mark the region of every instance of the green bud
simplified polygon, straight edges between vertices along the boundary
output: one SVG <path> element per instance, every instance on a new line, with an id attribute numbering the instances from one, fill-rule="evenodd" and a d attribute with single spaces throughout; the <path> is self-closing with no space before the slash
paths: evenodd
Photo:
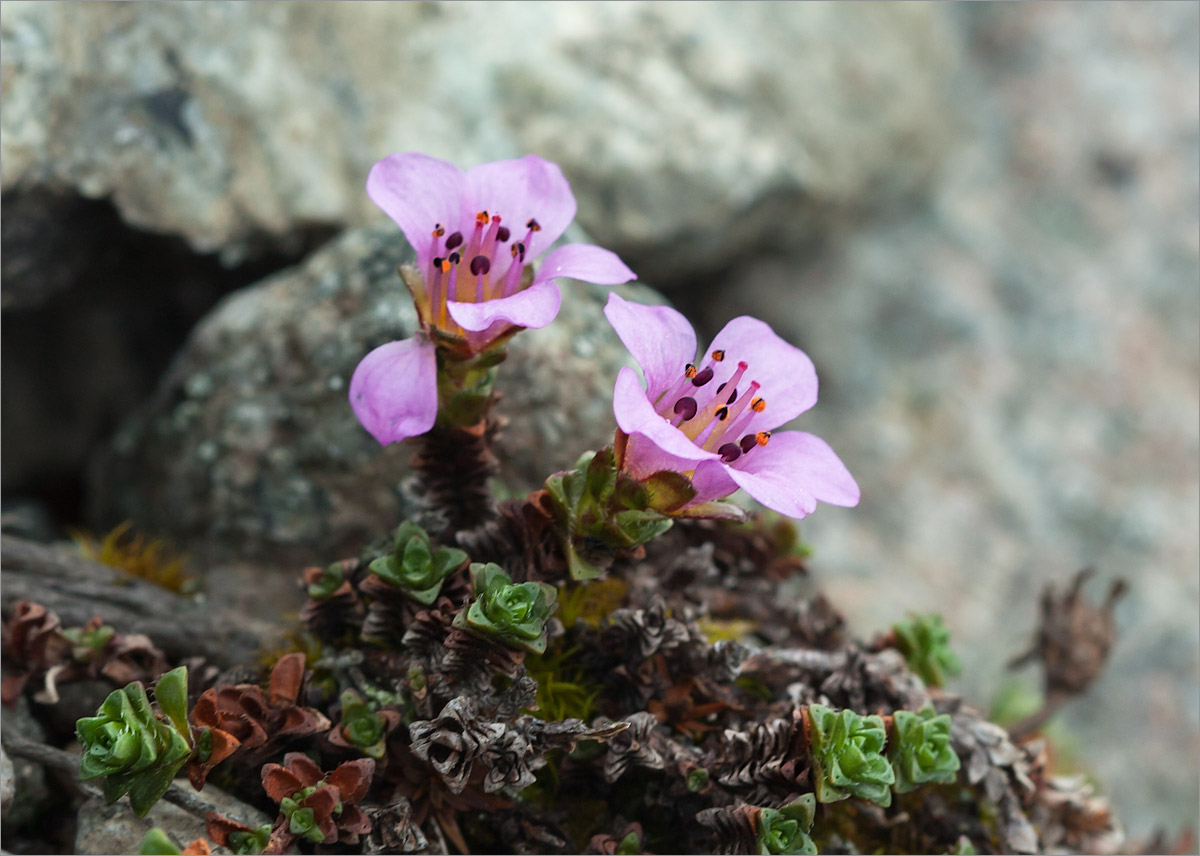
<path id="1" fill-rule="evenodd" d="M 947 676 L 955 675 L 961 670 L 961 663 L 949 646 L 949 632 L 939 614 L 913 615 L 907 620 L 895 624 L 892 629 L 899 649 L 903 654 L 910 667 L 928 686 L 942 686 Z"/>
<path id="2" fill-rule="evenodd" d="M 882 755 L 886 739 L 883 721 L 878 715 L 862 716 L 850 710 L 834 711 L 821 705 L 811 705 L 807 708 L 810 724 L 810 740 L 817 800 L 823 803 L 835 802 L 853 796 L 887 807 L 891 802 L 891 786 L 896 779 L 890 763 Z"/>
<path id="3" fill-rule="evenodd" d="M 340 564 L 335 563 L 326 567 L 318 581 L 308 587 L 307 593 L 310 598 L 320 601 L 328 598 L 344 583 L 344 574 Z"/>
<path id="4" fill-rule="evenodd" d="M 403 591 L 414 600 L 423 604 L 432 604 L 437 598 L 445 578 L 467 561 L 467 554 L 455 548 L 441 547 L 434 549 L 427 533 L 414 523 L 407 521 L 397 528 L 395 535 L 395 547 L 392 554 L 378 558 L 370 564 L 369 570 L 394 587 Z"/>
<path id="5" fill-rule="evenodd" d="M 228 845 L 230 850 L 239 856 L 255 856 L 262 853 L 268 845 L 273 827 L 269 824 L 264 824 L 249 832 L 233 832 L 228 835 Z"/>
<path id="6" fill-rule="evenodd" d="M 817 848 L 809 835 L 815 814 L 815 797 L 811 794 L 806 794 L 777 810 L 765 808 L 759 813 L 757 836 L 760 854 L 817 854 Z"/>
<path id="7" fill-rule="evenodd" d="M 182 667 L 165 674 L 159 681 L 155 692 L 166 720 L 155 715 L 143 684 L 135 682 L 111 693 L 101 705 L 96 716 L 77 720 L 76 733 L 83 750 L 80 760 L 80 780 L 105 777 L 103 788 L 106 799 L 111 803 L 128 793 L 135 814 L 140 817 L 165 793 L 177 771 L 192 754 L 191 734 L 186 717 L 186 669 Z"/>
<path id="8" fill-rule="evenodd" d="M 936 715 L 932 707 L 928 706 L 917 714 L 907 711 L 896 711 L 894 715 L 895 740 L 890 748 L 889 756 L 896 776 L 896 793 L 906 793 L 925 783 L 953 784 L 961 763 L 950 743 L 951 721 L 948 715 Z"/>
<path id="9" fill-rule="evenodd" d="M 471 565 L 472 582 L 475 596 L 469 608 L 459 612 L 454 621 L 455 626 L 465 626 L 483 635 L 492 637 L 509 645 L 538 653 L 545 652 L 546 642 L 544 634 L 545 624 L 552 614 L 556 605 L 557 590 L 549 584 L 530 582 L 515 584 L 503 569 L 493 563 Z"/>
<path id="10" fill-rule="evenodd" d="M 690 772 L 686 779 L 686 786 L 688 791 L 692 793 L 698 793 L 708 784 L 710 776 L 707 770 L 701 767 L 698 767 Z"/>
<path id="11" fill-rule="evenodd" d="M 347 741 L 362 749 L 366 756 L 379 760 L 385 753 L 384 739 L 385 733 L 385 720 L 370 709 L 354 690 L 346 690 L 341 697 L 343 735 Z"/>

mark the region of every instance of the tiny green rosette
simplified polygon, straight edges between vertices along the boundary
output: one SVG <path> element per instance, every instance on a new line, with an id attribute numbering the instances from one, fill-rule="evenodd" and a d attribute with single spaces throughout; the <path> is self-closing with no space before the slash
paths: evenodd
<path id="1" fill-rule="evenodd" d="M 433 548 L 428 534 L 420 527 L 410 521 L 405 521 L 396 529 L 394 553 L 375 559 L 369 566 L 370 571 L 392 586 L 403 591 L 407 596 L 424 605 L 432 604 L 437 598 L 444 580 L 467 561 L 468 557 L 466 553 L 455 548 L 443 547 Z"/>
<path id="2" fill-rule="evenodd" d="M 928 706 L 919 712 L 896 711 L 893 718 L 895 736 L 889 748 L 889 756 L 896 776 L 895 791 L 903 794 L 927 783 L 951 784 L 955 781 L 961 762 L 950 744 L 951 732 L 951 720 L 947 714 L 936 715 L 932 707 Z"/>
<path id="3" fill-rule="evenodd" d="M 385 742 L 385 721 L 370 708 L 354 690 L 348 689 L 341 694 L 342 721 L 343 735 L 348 742 L 360 748 L 363 754 L 376 760 L 382 759 L 386 751 Z"/>
<path id="4" fill-rule="evenodd" d="M 939 613 L 924 615 L 911 615 L 907 620 L 899 622 L 893 626 L 896 643 L 911 668 L 928 686 L 943 686 L 947 677 L 957 674 L 962 665 L 949 645 L 949 631 Z"/>
<path id="5" fill-rule="evenodd" d="M 802 854 L 806 856 L 817 853 L 817 848 L 809 834 L 814 820 L 816 799 L 813 794 L 806 794 L 779 809 L 763 808 L 758 816 L 757 840 L 760 854 Z"/>
<path id="6" fill-rule="evenodd" d="M 134 813 L 141 818 L 165 793 L 176 773 L 192 754 L 193 749 L 190 730 L 187 723 L 187 669 L 180 667 L 163 675 L 156 686 L 155 693 L 163 718 L 155 714 L 143 684 L 135 682 L 111 693 L 102 704 L 96 716 L 77 720 L 76 733 L 83 750 L 80 761 L 80 780 L 87 780 L 104 777 L 103 789 L 106 800 L 111 803 L 128 793 Z"/>
<path id="7" fill-rule="evenodd" d="M 540 654 L 546 650 L 545 626 L 556 606 L 557 590 L 549 584 L 532 582 L 514 583 L 509 575 L 495 563 L 474 563 L 470 566 L 474 598 L 468 609 L 460 611 L 453 622 L 456 627 L 464 627 L 512 646 Z"/>
<path id="8" fill-rule="evenodd" d="M 807 708 L 810 726 L 809 736 L 814 770 L 816 797 L 819 802 L 830 803 L 853 796 L 887 807 L 891 802 L 891 789 L 895 776 L 890 763 L 882 754 L 886 743 L 886 733 L 882 719 L 878 715 L 862 716 L 850 710 L 835 711 L 815 703 Z"/>

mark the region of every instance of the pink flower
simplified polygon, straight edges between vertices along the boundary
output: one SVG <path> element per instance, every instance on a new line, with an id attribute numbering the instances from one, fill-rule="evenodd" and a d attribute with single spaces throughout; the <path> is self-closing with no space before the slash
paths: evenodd
<path id="1" fill-rule="evenodd" d="M 614 413 L 620 430 L 629 436 L 621 468 L 640 479 L 664 469 L 689 475 L 697 494 L 689 506 L 722 498 L 741 488 L 764 505 L 792 518 L 803 518 L 814 510 L 818 501 L 851 507 L 859 503 L 859 486 L 827 443 L 812 434 L 794 431 L 770 432 L 810 408 L 817 400 L 817 380 L 813 364 L 802 351 L 779 338 L 765 322 L 744 316 L 733 319 L 717 334 L 706 357 L 696 358 L 696 334 L 681 313 L 664 306 L 642 306 L 611 294 L 604 313 L 643 371 L 645 387 L 631 368 L 621 369 L 614 389 Z"/>
<path id="2" fill-rule="evenodd" d="M 350 381 L 350 403 L 363 426 L 384 445 L 429 431 L 437 417 L 437 345 L 467 359 L 503 342 L 519 329 L 544 327 L 556 317 L 562 299 L 555 278 L 566 277 L 602 284 L 619 284 L 635 277 L 614 253 L 592 245 L 567 244 L 548 253 L 534 274 L 532 262 L 559 238 L 574 218 L 577 204 L 559 167 L 534 155 L 476 166 L 465 173 L 450 163 L 411 151 L 389 156 L 372 166 L 366 186 L 369 197 L 398 224 L 416 253 L 416 267 L 404 275 L 421 319 L 422 333 L 406 341 L 386 344 L 366 355 Z"/>

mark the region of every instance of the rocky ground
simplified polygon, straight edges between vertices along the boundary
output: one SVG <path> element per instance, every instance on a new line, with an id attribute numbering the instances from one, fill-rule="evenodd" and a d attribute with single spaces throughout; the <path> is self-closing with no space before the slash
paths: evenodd
<path id="1" fill-rule="evenodd" d="M 959 689 L 986 704 L 1033 630 L 1037 591 L 1089 563 L 1132 586 L 1117 612 L 1123 635 L 1102 685 L 1061 715 L 1133 835 L 1197 822 L 1198 667 L 1200 291 L 1197 7 L 1189 4 L 851 5 L 598 4 L 192 4 L 118 7 L 6 2 L 0 23 L 3 220 L 3 482 L 7 526 L 56 534 L 65 523 L 106 527 L 127 517 L 189 549 L 216 592 L 248 569 L 284 593 L 298 564 L 342 554 L 390 523 L 403 500 L 404 451 L 376 452 L 345 406 L 343 387 L 359 355 L 413 323 L 392 271 L 403 243 L 360 190 L 367 167 L 387 152 L 417 148 L 466 164 L 533 151 L 560 162 L 578 194 L 580 224 L 710 331 L 740 312 L 761 316 L 811 353 L 823 383 L 821 403 L 798 423 L 830 440 L 864 487 L 859 509 L 822 508 L 804 526 L 814 572 L 863 637 L 914 609 L 943 611 L 967 667 Z M 557 326 L 519 339 L 504 378 L 509 488 L 524 490 L 608 433 L 608 383 L 625 356 L 599 315 L 601 292 L 573 289 Z"/>

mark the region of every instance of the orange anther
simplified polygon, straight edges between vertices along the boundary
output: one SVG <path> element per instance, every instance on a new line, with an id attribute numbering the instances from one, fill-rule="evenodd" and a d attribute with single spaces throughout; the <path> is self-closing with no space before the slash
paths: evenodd
<path id="1" fill-rule="evenodd" d="M 766 404 L 765 399 L 758 397 L 753 400 L 750 406 L 753 411 L 761 413 L 765 410 Z"/>
<path id="2" fill-rule="evenodd" d="M 689 363 L 685 368 L 685 378 L 691 379 L 696 376 L 698 371 L 695 365 Z"/>
<path id="3" fill-rule="evenodd" d="M 762 431 L 755 434 L 755 442 L 760 446 L 766 446 L 771 436 L 771 433 L 767 431 Z"/>
<path id="4" fill-rule="evenodd" d="M 490 219 L 488 211 L 484 210 L 476 213 L 476 219 L 477 223 L 481 225 L 485 225 L 489 223 Z"/>
<path id="5" fill-rule="evenodd" d="M 712 359 L 717 362 L 723 361 L 725 357 L 725 350 L 714 350 L 711 354 Z"/>
<path id="6" fill-rule="evenodd" d="M 440 266 L 441 272 L 446 273 L 450 271 L 452 264 L 449 259 L 442 259 Z"/>
<path id="7" fill-rule="evenodd" d="M 442 237 L 445 233 L 444 227 L 440 223 L 436 224 L 432 234 L 433 237 L 438 238 Z"/>

